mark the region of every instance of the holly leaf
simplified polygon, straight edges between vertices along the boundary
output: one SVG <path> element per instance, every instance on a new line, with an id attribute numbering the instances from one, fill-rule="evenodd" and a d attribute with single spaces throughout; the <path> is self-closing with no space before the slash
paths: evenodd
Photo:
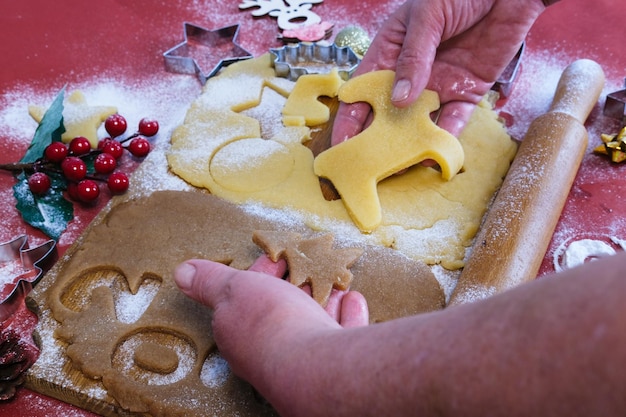
<path id="1" fill-rule="evenodd" d="M 63 122 L 63 104 L 65 87 L 63 87 L 54 100 L 44 115 L 36 130 L 30 145 L 20 162 L 25 163 L 31 163 L 42 157 L 47 146 L 54 141 L 61 141 L 61 135 L 66 131 Z"/>
<path id="2" fill-rule="evenodd" d="M 67 183 L 61 174 L 53 175 L 49 175 L 51 179 L 52 185 L 49 191 L 45 194 L 41 196 L 37 196 L 32 193 L 28 185 L 28 180 L 26 175 L 22 173 L 16 177 L 18 181 L 13 187 L 14 196 L 17 201 L 16 207 L 19 211 L 24 221 L 34 227 L 40 230 L 52 239 L 57 240 L 67 227 L 67 224 L 74 218 L 73 208 L 73 204 L 64 198 L 62 191 L 66 188 Z"/>
<path id="3" fill-rule="evenodd" d="M 25 222 L 40 230 L 52 239 L 57 240 L 66 228 L 68 223 L 73 219 L 73 204 L 64 198 L 63 191 L 67 186 L 67 182 L 62 174 L 49 174 L 51 181 L 51 188 L 47 193 L 41 196 L 34 195 L 29 188 L 27 175 L 23 172 L 16 176 L 17 182 L 13 187 L 14 196 L 17 202 L 16 207 Z M 35 162 L 43 157 L 46 147 L 55 141 L 60 141 L 65 129 L 63 121 L 63 117 L 65 86 L 57 95 L 39 123 L 32 140 L 25 154 L 19 162 L 28 164 Z"/>
<path id="4" fill-rule="evenodd" d="M 95 167 L 94 168 L 95 161 L 98 155 L 98 153 L 96 153 L 92 152 L 82 156 L 81 159 L 85 162 L 88 174 L 96 174 Z"/>

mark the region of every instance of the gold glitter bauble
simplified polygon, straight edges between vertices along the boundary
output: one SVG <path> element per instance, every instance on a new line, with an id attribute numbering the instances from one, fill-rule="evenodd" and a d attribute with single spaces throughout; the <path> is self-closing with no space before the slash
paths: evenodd
<path id="1" fill-rule="evenodd" d="M 369 36 L 365 30 L 357 26 L 352 26 L 342 29 L 337 35 L 334 42 L 339 47 L 347 46 L 351 47 L 354 52 L 361 57 L 365 54 L 370 45 L 371 41 Z"/>

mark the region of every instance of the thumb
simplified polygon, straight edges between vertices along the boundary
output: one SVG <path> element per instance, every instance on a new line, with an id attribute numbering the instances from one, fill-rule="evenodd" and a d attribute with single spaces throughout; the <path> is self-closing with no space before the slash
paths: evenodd
<path id="1" fill-rule="evenodd" d="M 229 293 L 230 281 L 236 271 L 231 268 L 221 263 L 205 260 L 189 260 L 178 265 L 174 272 L 174 281 L 182 292 L 189 297 L 207 306 L 212 309 Z"/>

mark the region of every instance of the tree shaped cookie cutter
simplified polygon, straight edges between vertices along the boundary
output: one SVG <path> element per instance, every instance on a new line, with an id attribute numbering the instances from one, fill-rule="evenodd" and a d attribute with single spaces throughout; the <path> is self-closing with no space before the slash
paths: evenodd
<path id="1" fill-rule="evenodd" d="M 238 61 L 252 58 L 254 56 L 237 44 L 236 40 L 240 26 L 237 24 L 213 30 L 207 29 L 190 23 L 184 22 L 184 41 L 166 51 L 163 55 L 166 69 L 171 72 L 196 75 L 203 86 L 206 80 L 216 74 L 223 67 Z"/>
<path id="2" fill-rule="evenodd" d="M 57 259 L 56 242 L 52 240 L 47 241 L 37 247 L 29 248 L 27 235 L 21 235 L 9 241 L 0 244 L 0 259 L 1 273 L 7 275 L 8 279 L 2 279 L 5 283 L 0 290 L 0 322 L 4 321 L 16 311 L 20 303 L 32 288 L 54 263 Z"/>

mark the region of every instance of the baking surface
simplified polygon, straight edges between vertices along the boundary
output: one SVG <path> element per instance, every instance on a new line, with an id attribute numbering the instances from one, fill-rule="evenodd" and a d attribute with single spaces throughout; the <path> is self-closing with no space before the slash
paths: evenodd
<path id="1" fill-rule="evenodd" d="M 253 18 L 248 11 L 239 11 L 236 1 L 176 1 L 160 4 L 144 0 L 130 2 L 104 1 L 92 3 L 67 0 L 54 2 L 32 1 L 4 4 L 0 21 L 3 41 L 0 45 L 4 65 L 0 78 L 0 135 L 3 151 L 0 162 L 14 162 L 22 156 L 36 127 L 26 113 L 28 103 L 48 104 L 56 92 L 65 84 L 69 90 L 81 88 L 93 103 L 102 100 L 119 107 L 121 113 L 136 115 L 144 111 L 160 120 L 164 136 L 178 123 L 188 104 L 201 89 L 194 76 L 171 74 L 164 71 L 162 53 L 183 40 L 183 22 L 190 22 L 213 30 L 240 22 L 239 44 L 256 56 L 282 44 L 276 38 L 278 31 L 275 19 L 268 17 Z M 570 243 L 584 238 L 618 243 L 626 239 L 626 218 L 621 215 L 626 199 L 626 165 L 614 165 L 590 152 L 600 142 L 599 133 L 617 130 L 619 122 L 602 116 L 601 109 L 606 94 L 622 88 L 625 75 L 626 49 L 622 45 L 626 30 L 622 23 L 626 14 L 626 4 L 609 0 L 595 1 L 591 10 L 585 0 L 566 0 L 546 11 L 529 34 L 521 71 L 511 96 L 499 103 L 502 111 L 510 115 L 510 132 L 520 139 L 532 119 L 547 110 L 561 70 L 578 58 L 590 58 L 601 64 L 607 76 L 605 91 L 587 123 L 590 135 L 588 149 L 540 271 L 540 275 L 554 271 L 554 261 Z M 335 32 L 351 24 L 358 24 L 373 35 L 388 12 L 402 2 L 327 0 L 313 8 L 323 19 L 335 23 Z M 0 415 L 91 415 L 86 412 L 22 388 L 13 402 L 0 404 Z M 0 230 L 0 240 L 5 241 L 26 233 L 34 244 L 47 239 L 39 232 L 25 225 L 17 213 L 12 193 L 13 177 L 3 173 L 0 177 L 0 205 L 4 215 Z M 64 252 L 105 204 L 104 198 L 97 206 L 78 210 L 76 219 L 60 239 L 59 251 Z"/>
<path id="2" fill-rule="evenodd" d="M 333 267 L 334 272 L 311 275 L 313 294 L 320 290 L 318 278 L 339 276 L 350 262 L 351 287 L 361 292 L 369 301 L 370 320 L 374 322 L 441 309 L 444 305 L 443 292 L 427 266 L 409 259 L 388 248 L 377 246 L 344 246 L 327 234 L 324 240 L 296 220 L 283 215 L 267 216 L 265 210 L 257 213 L 201 191 L 175 191 L 154 192 L 144 199 L 132 194 L 115 200 L 111 210 L 106 207 L 74 245 L 49 273 L 51 279 L 41 283 L 31 294 L 29 305 L 35 305 L 41 320 L 36 331 L 42 346 L 40 356 L 27 375 L 27 385 L 38 391 L 105 415 L 125 414 L 122 409 L 144 410 L 153 415 L 212 415 L 218 412 L 241 415 L 275 415 L 248 384 L 233 376 L 217 351 L 207 324 L 211 317 L 210 311 L 182 294 L 171 280 L 171 270 L 184 259 L 201 258 L 224 262 L 241 269 L 247 269 L 263 251 L 253 242 L 253 232 L 261 230 L 263 235 L 278 238 L 270 246 L 279 252 L 287 245 L 298 248 L 295 257 L 286 256 L 291 271 L 300 270 L 298 260 Z M 146 257 L 144 253 L 155 253 L 167 243 L 176 248 L 157 257 Z M 141 354 L 142 350 L 154 351 L 156 345 L 161 347 L 157 361 Z M 59 335 L 71 344 L 60 343 L 53 335 Z M 144 166 L 136 174 L 144 174 Z M 375 279 L 386 274 L 385 280 Z M 143 231 L 129 234 L 129 230 Z"/>

